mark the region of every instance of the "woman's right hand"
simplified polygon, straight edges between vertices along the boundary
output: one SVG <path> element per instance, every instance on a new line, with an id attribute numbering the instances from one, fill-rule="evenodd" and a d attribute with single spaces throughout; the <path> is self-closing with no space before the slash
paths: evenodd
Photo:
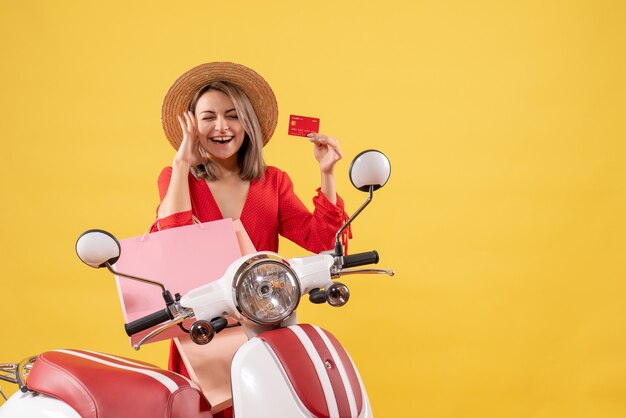
<path id="1" fill-rule="evenodd" d="M 203 156 L 200 147 L 198 136 L 198 131 L 195 116 L 192 112 L 187 111 L 177 117 L 181 127 L 183 135 L 183 140 L 174 158 L 174 164 L 179 163 L 184 163 L 192 167 L 205 163 L 207 160 L 206 156 Z"/>

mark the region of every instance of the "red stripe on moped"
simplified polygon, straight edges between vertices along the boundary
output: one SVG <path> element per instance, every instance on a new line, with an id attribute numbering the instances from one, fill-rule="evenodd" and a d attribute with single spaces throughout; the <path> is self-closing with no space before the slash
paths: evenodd
<path id="1" fill-rule="evenodd" d="M 329 417 L 329 412 L 323 390 L 318 375 L 312 362 L 306 350 L 296 335 L 288 328 L 283 328 L 275 330 L 268 331 L 258 335 L 272 350 L 283 367 L 291 384 L 304 407 L 317 417 L 322 418 Z"/>
<path id="2" fill-rule="evenodd" d="M 343 348 L 332 334 L 311 325 L 298 325 L 265 332 L 259 336 L 272 350 L 283 367 L 296 394 L 302 403 L 315 417 L 322 418 L 336 417 L 341 418 L 353 418 L 361 414 L 363 398 L 359 379 L 351 361 Z"/>
<path id="3" fill-rule="evenodd" d="M 337 405 L 340 418 L 350 418 L 354 416 L 351 413 L 345 385 L 339 371 L 337 363 L 339 359 L 334 357 L 318 332 L 310 325 L 301 325 L 300 327 L 307 335 L 313 344 L 325 367 L 325 370 L 330 380 Z"/>

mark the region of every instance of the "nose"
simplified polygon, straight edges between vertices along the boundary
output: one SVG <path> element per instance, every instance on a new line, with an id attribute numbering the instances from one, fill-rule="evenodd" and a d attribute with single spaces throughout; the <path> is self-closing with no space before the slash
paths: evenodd
<path id="1" fill-rule="evenodd" d="M 225 132 L 229 130 L 228 124 L 226 118 L 222 117 L 217 117 L 216 119 L 215 126 L 215 130 L 219 132 Z"/>

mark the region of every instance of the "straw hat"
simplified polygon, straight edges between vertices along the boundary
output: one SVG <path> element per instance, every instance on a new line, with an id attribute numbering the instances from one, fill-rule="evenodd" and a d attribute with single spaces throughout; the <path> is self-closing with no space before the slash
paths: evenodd
<path id="1" fill-rule="evenodd" d="M 211 62 L 194 67 L 180 76 L 169 89 L 165 96 L 162 107 L 162 122 L 165 135 L 174 148 L 178 150 L 183 138 L 177 116 L 188 110 L 193 97 L 202 87 L 213 82 L 220 81 L 229 82 L 238 87 L 247 95 L 258 118 L 262 133 L 264 146 L 269 141 L 277 125 L 278 109 L 276 98 L 271 88 L 264 78 L 253 70 L 242 65 L 229 62 Z"/>

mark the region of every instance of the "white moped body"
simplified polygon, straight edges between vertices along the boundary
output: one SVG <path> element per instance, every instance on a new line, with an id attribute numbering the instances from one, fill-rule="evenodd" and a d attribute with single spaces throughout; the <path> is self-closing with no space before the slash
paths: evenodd
<path id="1" fill-rule="evenodd" d="M 65 402 L 53 397 L 38 393 L 23 393 L 19 391 L 13 395 L 4 403 L 0 409 L 0 418 L 37 418 L 41 417 L 52 418 L 81 418 L 77 412 Z"/>
<path id="2" fill-rule="evenodd" d="M 256 416 L 285 418 L 306 417 L 340 417 L 363 418 L 372 416 L 368 398 L 361 380 L 349 356 L 331 335 L 317 327 L 308 325 L 295 325 L 289 327 L 267 332 L 251 339 L 238 350 L 232 361 L 232 380 L 233 404 L 235 416 L 251 417 Z"/>
<path id="3" fill-rule="evenodd" d="M 316 326 L 296 323 L 296 309 L 301 297 L 309 296 L 311 302 L 343 306 L 350 296 L 347 286 L 332 280 L 348 274 L 393 274 L 392 270 L 350 269 L 378 263 L 378 253 L 374 251 L 344 256 L 338 236 L 370 202 L 374 191 L 385 184 L 390 174 L 389 160 L 381 153 L 370 149 L 358 155 L 351 165 L 351 180 L 357 189 L 370 192 L 368 199 L 337 233 L 334 253 L 285 260 L 275 253 L 261 252 L 247 255 L 234 262 L 220 279 L 191 290 L 183 297 L 173 298 L 163 284 L 115 271 L 112 266 L 119 257 L 121 249 L 118 240 L 106 231 L 89 230 L 77 240 L 76 250 L 82 261 L 93 267 L 106 267 L 116 275 L 162 287 L 166 308 L 126 324 L 128 336 L 152 328 L 151 332 L 135 345 L 135 349 L 158 334 L 189 319 L 195 319 L 188 332 L 192 341 L 200 345 L 209 343 L 216 333 L 227 327 L 228 319 L 234 320 L 244 327 L 248 339 L 235 354 L 231 363 L 231 384 L 235 418 L 299 418 L 372 418 L 371 407 L 362 381 L 349 355 L 333 335 Z M 210 405 L 196 384 L 183 376 L 142 362 L 83 350 L 53 350 L 19 364 L 0 363 L 0 379 L 18 384 L 25 392 L 19 391 L 0 406 L 0 418 L 153 418 L 211 418 Z"/>

